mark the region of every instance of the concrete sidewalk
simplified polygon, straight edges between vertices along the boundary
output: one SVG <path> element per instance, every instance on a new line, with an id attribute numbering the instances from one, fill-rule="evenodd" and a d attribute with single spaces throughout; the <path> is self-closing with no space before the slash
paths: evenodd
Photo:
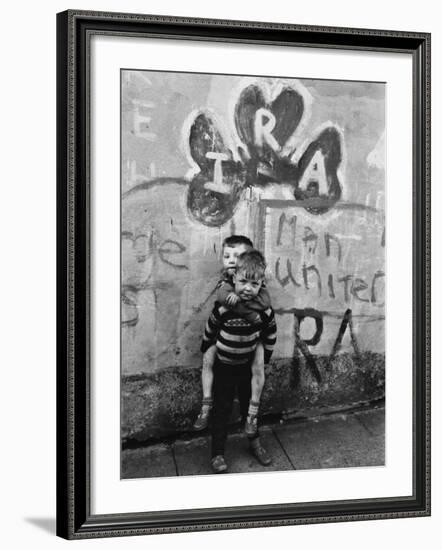
<path id="1" fill-rule="evenodd" d="M 264 425 L 260 429 L 262 443 L 273 458 L 273 463 L 268 467 L 262 466 L 248 453 L 247 438 L 238 430 L 229 434 L 226 449 L 226 460 L 229 466 L 229 473 L 315 469 L 322 468 L 337 468 L 371 466 L 381 466 L 385 464 L 385 411 L 383 406 L 361 411 L 341 413 L 301 420 L 294 420 L 282 423 Z M 191 436 L 166 443 L 161 443 L 122 451 L 122 464 L 121 477 L 124 479 L 212 474 L 210 463 L 210 435 L 204 433 L 200 436 Z"/>

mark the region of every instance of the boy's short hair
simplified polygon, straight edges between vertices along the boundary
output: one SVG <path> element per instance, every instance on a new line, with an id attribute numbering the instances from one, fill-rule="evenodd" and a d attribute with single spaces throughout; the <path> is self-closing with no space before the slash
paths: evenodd
<path id="1" fill-rule="evenodd" d="M 237 259 L 236 273 L 243 272 L 247 278 L 252 279 L 264 279 L 265 274 L 266 264 L 264 257 L 260 251 L 253 249 L 239 255 Z"/>
<path id="2" fill-rule="evenodd" d="M 222 246 L 223 250 L 225 246 L 232 247 L 234 247 L 238 245 L 244 245 L 249 247 L 253 250 L 253 244 L 251 240 L 247 237 L 242 235 L 232 235 L 225 238 L 222 244 Z"/>

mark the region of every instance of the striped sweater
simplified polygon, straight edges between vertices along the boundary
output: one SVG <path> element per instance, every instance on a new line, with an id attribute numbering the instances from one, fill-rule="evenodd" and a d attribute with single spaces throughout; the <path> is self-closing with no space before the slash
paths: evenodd
<path id="1" fill-rule="evenodd" d="M 261 322 L 257 324 L 252 324 L 246 319 L 221 304 L 216 302 L 206 325 L 201 348 L 203 354 L 211 345 L 216 344 L 218 358 L 223 363 L 233 365 L 243 365 L 249 363 L 253 358 L 258 341 L 262 342 L 264 349 L 264 362 L 268 363 L 272 354 L 276 339 L 276 323 L 272 307 L 260 312 Z"/>

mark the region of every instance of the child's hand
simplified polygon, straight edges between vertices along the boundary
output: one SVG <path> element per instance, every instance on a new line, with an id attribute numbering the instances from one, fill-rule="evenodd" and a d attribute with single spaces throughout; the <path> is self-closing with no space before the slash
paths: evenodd
<path id="1" fill-rule="evenodd" d="M 239 296 L 237 296 L 234 292 L 230 292 L 232 293 L 229 293 L 226 299 L 226 305 L 233 307 L 237 304 L 239 300 Z"/>

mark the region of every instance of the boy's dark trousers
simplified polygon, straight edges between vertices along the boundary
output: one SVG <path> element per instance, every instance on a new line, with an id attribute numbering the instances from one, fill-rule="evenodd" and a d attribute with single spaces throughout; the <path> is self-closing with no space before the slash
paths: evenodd
<path id="1" fill-rule="evenodd" d="M 244 365 L 230 365 L 221 363 L 217 357 L 213 369 L 214 376 L 213 385 L 212 433 L 212 457 L 219 455 L 224 455 L 225 445 L 227 434 L 227 426 L 231 413 L 236 389 L 239 399 L 241 416 L 243 420 L 246 418 L 248 410 L 251 393 L 251 381 L 252 377 L 251 368 L 251 363 Z M 259 437 L 257 433 L 252 439 Z"/>

